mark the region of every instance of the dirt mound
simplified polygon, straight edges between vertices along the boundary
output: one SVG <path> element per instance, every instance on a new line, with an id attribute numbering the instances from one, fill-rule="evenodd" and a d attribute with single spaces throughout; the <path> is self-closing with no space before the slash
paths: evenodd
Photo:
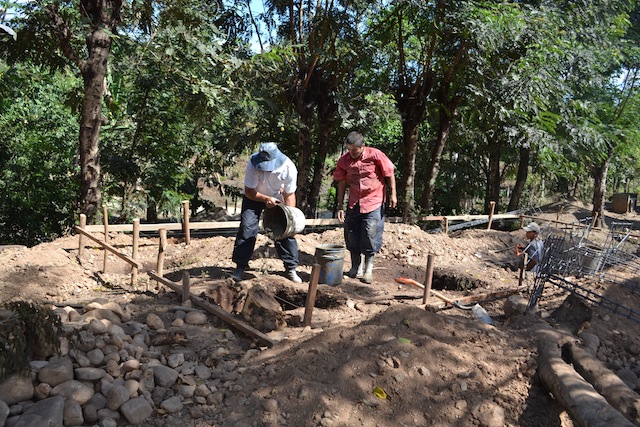
<path id="1" fill-rule="evenodd" d="M 257 348 L 250 337 L 237 335 L 246 341 L 242 373 L 233 387 L 226 388 L 224 401 L 212 408 L 186 408 L 181 416 L 159 414 L 149 425 L 181 426 L 318 425 L 328 426 L 433 425 L 532 426 L 569 426 L 573 423 L 536 380 L 536 346 L 529 328 L 559 308 L 567 293 L 553 288 L 546 290 L 537 315 L 505 317 L 502 300 L 481 303 L 493 320 L 493 325 L 483 324 L 468 310 L 453 308 L 433 313 L 421 306 L 422 290 L 395 282 L 401 275 L 424 283 L 427 255 L 435 254 L 434 287 L 454 296 L 513 289 L 518 285 L 517 273 L 508 268 L 513 256 L 512 248 L 524 238 L 524 231 L 468 230 L 448 235 L 426 233 L 418 227 L 401 224 L 386 224 L 383 247 L 374 270 L 374 282 L 371 286 L 345 277 L 339 286 L 320 285 L 311 328 L 300 325 L 308 283 L 297 285 L 285 280 L 273 243 L 260 234 L 246 280 L 248 287 L 261 286 L 274 292 L 283 306 L 287 327 L 267 333 L 277 344 L 271 348 Z M 144 267 L 136 287 L 129 285 L 130 267 L 116 257 L 108 256 L 107 273 L 101 273 L 104 255 L 97 247 L 87 247 L 81 265 L 78 261 L 78 238 L 68 237 L 27 249 L 13 248 L 0 251 L 0 301 L 23 300 L 63 304 L 82 304 L 98 297 L 120 303 L 146 301 L 140 317 L 152 312 L 167 312 L 166 306 L 181 303 L 175 294 L 148 278 L 144 271 L 155 270 L 158 251 L 158 238 L 150 236 L 140 238 L 139 259 Z M 224 275 L 233 267 L 230 259 L 234 237 L 194 237 L 188 246 L 179 238 L 170 239 L 165 262 L 166 277 L 178 283 L 184 272 L 189 272 L 192 293 L 206 298 L 228 282 Z M 581 328 L 601 334 L 602 354 L 612 367 L 637 366 L 639 342 L 634 323 L 594 306 L 588 325 Z M 317 246 L 324 243 L 343 244 L 342 229 L 330 230 L 299 235 L 301 277 L 308 282 Z M 109 242 L 125 253 L 131 253 L 131 235 L 114 233 Z M 217 352 L 216 344 L 202 336 L 190 340 L 199 344 L 198 353 Z M 562 315 L 549 318 L 558 322 L 570 315 L 564 306 Z M 350 260 L 346 257 L 343 268 L 350 268 Z M 219 328 L 230 327 L 215 319 Z"/>

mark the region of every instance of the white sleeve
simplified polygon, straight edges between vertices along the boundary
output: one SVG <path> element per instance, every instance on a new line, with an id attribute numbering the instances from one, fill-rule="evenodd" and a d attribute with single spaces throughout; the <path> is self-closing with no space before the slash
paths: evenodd
<path id="1" fill-rule="evenodd" d="M 287 176 L 285 182 L 284 180 L 283 189 L 285 193 L 290 194 L 295 192 L 297 188 L 297 169 L 291 160 L 286 161 L 289 163 L 287 169 Z"/>
<path id="2" fill-rule="evenodd" d="M 245 180 L 244 185 L 248 188 L 256 189 L 259 183 L 258 171 L 255 168 L 249 160 L 245 172 Z"/>

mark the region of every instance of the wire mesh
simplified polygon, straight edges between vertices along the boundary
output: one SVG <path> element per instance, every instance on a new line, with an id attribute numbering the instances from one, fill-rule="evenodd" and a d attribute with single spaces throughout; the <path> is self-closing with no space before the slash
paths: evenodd
<path id="1" fill-rule="evenodd" d="M 640 323 L 640 311 L 634 309 L 625 305 L 625 301 L 620 301 L 610 296 L 603 295 L 603 283 L 619 288 L 623 295 L 640 293 L 640 259 L 635 253 L 637 246 L 630 241 L 631 231 L 631 223 L 621 222 L 612 223 L 602 245 L 589 238 L 592 228 L 592 218 L 585 218 L 577 229 L 573 228 L 548 235 L 544 240 L 543 252 L 530 293 L 529 309 L 535 307 L 542 296 L 546 284 L 549 283 L 572 293 L 578 297 L 607 309 L 621 316 Z"/>

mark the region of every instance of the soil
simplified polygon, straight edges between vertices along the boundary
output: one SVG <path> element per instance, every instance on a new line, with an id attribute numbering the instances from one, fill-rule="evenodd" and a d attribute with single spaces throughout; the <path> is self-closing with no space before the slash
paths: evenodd
<path id="1" fill-rule="evenodd" d="M 492 319 L 492 324 L 483 323 L 470 310 L 455 307 L 436 311 L 426 310 L 422 302 L 423 290 L 394 280 L 402 275 L 424 284 L 428 254 L 434 254 L 434 287 L 453 299 L 475 294 L 511 290 L 528 300 L 532 276 L 518 289 L 518 273 L 510 268 L 515 244 L 524 241 L 524 230 L 469 229 L 448 234 L 427 232 L 416 226 L 386 223 L 383 249 L 376 260 L 373 283 L 368 285 L 344 276 L 341 285 L 319 285 L 311 326 L 301 325 L 316 246 L 327 243 L 343 244 L 342 229 L 309 230 L 297 236 L 300 249 L 300 275 L 305 282 L 297 285 L 285 279 L 272 242 L 260 234 L 253 258 L 242 282 L 235 284 L 225 276 L 233 266 L 230 259 L 234 236 L 193 236 L 188 246 L 180 236 L 170 238 L 165 260 L 165 277 L 179 284 L 185 272 L 189 272 L 191 292 L 232 311 L 239 306 L 227 294 L 229 289 L 245 290 L 263 288 L 281 304 L 284 328 L 264 332 L 277 344 L 270 348 L 210 315 L 210 328 L 190 328 L 186 331 L 194 358 L 216 353 L 225 345 L 214 332 L 232 329 L 236 341 L 225 362 L 240 368 L 236 386 L 217 407 L 187 407 L 182 414 L 169 415 L 158 412 L 144 425 L 155 426 L 315 426 L 574 426 L 568 414 L 541 385 L 536 375 L 537 353 L 532 327 L 543 320 L 576 333 L 587 330 L 600 338 L 601 348 L 597 356 L 614 370 L 626 367 L 637 370 L 640 345 L 636 323 L 590 303 L 588 321 L 562 304 L 568 293 L 552 286 L 546 287 L 536 312 L 507 317 L 504 310 L 505 298 L 480 303 Z M 84 304 L 97 297 L 136 307 L 135 314 L 142 322 L 149 311 L 169 317 L 171 308 L 183 304 L 179 295 L 149 278 L 145 272 L 157 269 L 158 237 L 150 235 L 141 237 L 138 258 L 143 264 L 136 287 L 130 285 L 130 267 L 110 254 L 106 273 L 102 273 L 103 253 L 98 247 L 86 246 L 81 265 L 78 261 L 78 236 L 70 236 L 29 248 L 6 248 L 0 251 L 0 301 L 22 300 L 62 305 Z M 575 202 L 552 206 L 538 213 L 540 223 L 553 219 L 574 223 L 589 211 Z M 113 232 L 109 243 L 130 255 L 131 235 Z M 620 297 L 638 311 L 638 295 Z M 635 213 L 608 217 L 636 222 Z M 598 284 L 601 290 L 614 285 Z M 343 268 L 351 267 L 347 256 Z M 612 294 L 624 291 L 611 289 Z"/>

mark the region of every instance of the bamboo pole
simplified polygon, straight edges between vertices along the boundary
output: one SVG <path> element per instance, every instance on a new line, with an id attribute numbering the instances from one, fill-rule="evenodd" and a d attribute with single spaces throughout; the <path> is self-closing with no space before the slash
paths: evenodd
<path id="1" fill-rule="evenodd" d="M 102 205 L 103 216 L 104 234 L 104 242 L 107 246 L 109 244 L 108 225 L 108 212 L 107 207 L 106 205 Z M 103 273 L 106 273 L 107 267 L 108 253 L 105 249 L 104 253 L 103 264 Z"/>
<path id="2" fill-rule="evenodd" d="M 423 298 L 423 304 L 428 305 L 429 303 L 432 285 L 433 273 L 433 263 L 435 255 L 430 253 L 428 254 L 426 270 L 425 284 Z"/>
<path id="3" fill-rule="evenodd" d="M 488 222 L 487 230 L 490 230 L 492 224 L 494 211 L 496 202 L 494 201 L 490 201 L 490 211 L 489 215 Z"/>
<path id="4" fill-rule="evenodd" d="M 81 233 L 79 233 L 79 243 L 78 260 L 81 265 L 84 252 L 84 235 Z M 79 227 L 84 230 L 86 227 L 86 220 L 87 218 L 85 214 L 80 214 L 80 223 Z"/>
<path id="5" fill-rule="evenodd" d="M 303 320 L 303 326 L 311 326 L 312 315 L 316 297 L 317 287 L 319 279 L 320 269 L 320 264 L 314 264 L 312 268 L 308 291 L 307 295 L 304 315 Z"/>
<path id="6" fill-rule="evenodd" d="M 83 234 L 90 239 L 95 242 L 103 248 L 112 253 L 124 261 L 131 265 L 135 265 L 138 269 L 142 269 L 142 264 L 132 259 L 126 255 L 120 252 L 114 247 L 101 241 L 100 239 L 93 236 L 89 233 L 77 226 L 76 225 L 75 231 Z"/>
<path id="7" fill-rule="evenodd" d="M 183 217 L 183 231 L 185 238 L 185 244 L 188 245 L 190 244 L 190 238 L 189 215 L 189 201 L 185 200 L 186 201 L 182 201 Z"/>
<path id="8" fill-rule="evenodd" d="M 137 218 L 133 220 L 133 231 L 132 254 L 132 259 L 137 260 L 138 256 L 139 236 L 139 232 L 140 220 Z M 138 269 L 136 266 L 132 266 L 131 280 L 131 284 L 135 289 L 137 282 L 138 273 Z"/>
<path id="9" fill-rule="evenodd" d="M 182 275 L 182 302 L 183 304 L 188 300 L 190 299 L 190 275 L 188 271 L 184 271 Z"/>
<path id="10" fill-rule="evenodd" d="M 164 264 L 165 253 L 167 245 L 167 230 L 163 228 L 159 230 L 160 237 L 159 242 L 159 248 L 157 260 L 157 273 L 159 276 L 163 276 Z"/>

